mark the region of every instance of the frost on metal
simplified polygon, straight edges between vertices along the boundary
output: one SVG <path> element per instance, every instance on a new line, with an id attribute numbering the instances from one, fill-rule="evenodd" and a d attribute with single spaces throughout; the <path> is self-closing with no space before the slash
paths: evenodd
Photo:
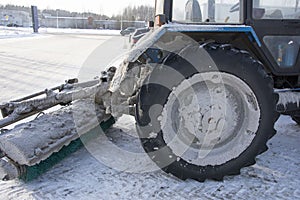
<path id="1" fill-rule="evenodd" d="M 102 103 L 101 99 L 107 91 L 114 70 L 112 68 L 101 76 L 101 80 L 95 80 L 87 82 L 71 84 L 67 84 L 46 91 L 46 97 L 40 97 L 44 92 L 34 94 L 20 100 L 14 101 L 0 105 L 0 108 L 6 110 L 7 114 L 3 120 L 1 120 L 0 127 L 4 127 L 8 125 L 47 109 L 55 106 L 59 104 L 64 104 L 69 105 L 58 110 L 38 117 L 31 121 L 18 125 L 12 129 L 5 131 L 0 136 L 0 151 L 1 155 L 0 164 L 0 179 L 5 180 L 9 180 L 20 177 L 18 176 L 23 173 L 23 166 L 33 166 L 49 158 L 52 154 L 60 151 L 64 146 L 68 146 L 70 143 L 97 126 L 111 117 L 105 113 L 105 108 Z M 53 91 L 59 90 L 59 93 Z"/>
<path id="2" fill-rule="evenodd" d="M 287 107 L 288 104 L 297 104 L 297 107 L 299 107 L 300 103 L 300 93 L 294 92 L 280 92 L 278 93 L 279 95 L 279 99 L 277 104 L 280 105 L 284 105 L 282 106 Z"/>
<path id="3" fill-rule="evenodd" d="M 170 94 L 167 102 L 163 109 L 160 122 L 162 129 L 164 139 L 175 155 L 189 161 L 194 164 L 204 166 L 210 165 L 213 166 L 228 162 L 232 159 L 236 158 L 250 145 L 254 138 L 259 126 L 260 110 L 255 96 L 251 89 L 239 79 L 229 74 L 216 72 L 205 72 L 207 73 L 197 74 L 181 82 Z M 253 97 L 254 101 L 249 103 L 246 99 L 249 96 Z M 247 121 L 242 120 L 243 115 L 249 120 Z M 243 113 L 239 112 L 244 109 Z"/>
<path id="4" fill-rule="evenodd" d="M 46 90 L 46 97 L 40 97 L 41 93 L 35 94 L 26 100 L 22 100 L 12 101 L 8 103 L 0 104 L 0 110 L 4 109 L 7 114 L 8 114 L 5 118 L 0 121 L 0 128 L 7 126 L 27 117 L 60 104 L 68 104 L 68 103 L 76 100 L 81 99 L 87 98 L 96 94 L 97 97 L 103 95 L 106 91 L 107 93 L 108 83 L 101 83 L 98 81 L 91 81 L 83 83 L 74 85 L 65 84 L 67 85 L 61 85 L 62 91 L 56 92 L 53 90 Z"/>
<path id="5" fill-rule="evenodd" d="M 19 172 L 18 170 L 12 162 L 7 158 L 1 158 L 0 161 L 0 180 L 11 180 L 17 178 L 19 176 Z"/>
<path id="6" fill-rule="evenodd" d="M 163 27 L 161 27 L 146 35 L 139 41 L 137 46 L 136 46 L 130 51 L 125 60 L 125 62 L 133 62 L 137 60 L 144 52 L 154 44 L 166 33 L 166 29 Z"/>
<path id="7" fill-rule="evenodd" d="M 73 105 L 63 108 L 52 113 L 46 114 L 34 120 L 17 126 L 13 129 L 6 132 L 0 135 L 0 148 L 2 152 L 5 152 L 5 155 L 19 165 L 23 165 L 32 166 L 48 158 L 52 153 L 57 152 L 64 146 L 68 145 L 72 141 L 78 138 L 81 134 L 85 133 L 95 127 L 102 121 L 109 117 L 105 114 L 103 106 L 95 105 L 92 99 L 77 100 Z"/>
<path id="8" fill-rule="evenodd" d="M 145 36 L 139 41 L 139 45 L 134 47 L 124 58 L 122 61 L 115 66 L 117 69 L 111 82 L 108 91 L 111 93 L 107 93 L 102 99 L 106 108 L 106 112 L 112 114 L 116 118 L 120 117 L 123 114 L 130 114 L 130 111 L 128 109 L 131 104 L 130 102 L 136 92 L 141 86 L 144 80 L 152 70 L 152 66 L 147 63 L 141 63 L 137 61 L 144 52 L 149 48 L 165 33 L 165 29 L 156 29 L 152 34 L 148 34 L 149 37 Z"/>
<path id="9" fill-rule="evenodd" d="M 152 70 L 151 65 L 147 64 L 123 63 L 117 70 L 116 74 L 113 79 L 109 89 L 110 93 L 108 93 L 102 97 L 102 99 L 106 108 L 106 112 L 112 114 L 116 118 L 120 117 L 123 114 L 131 114 L 130 107 L 134 104 L 136 96 L 135 95 L 137 91 L 142 85 L 144 80 Z"/>
<path id="10" fill-rule="evenodd" d="M 174 53 L 179 53 L 183 49 L 190 45 L 194 42 L 191 38 L 180 33 L 175 33 L 168 31 L 167 26 L 164 26 L 160 28 L 155 30 L 150 34 L 148 34 L 142 38 L 139 42 L 126 56 L 123 61 L 116 66 L 117 70 L 113 78 L 109 88 L 110 95 L 106 95 L 103 99 L 105 107 L 107 107 L 107 112 L 112 114 L 116 118 L 120 117 L 123 114 L 130 114 L 130 110 L 129 107 L 135 104 L 136 95 L 143 84 L 145 80 L 155 67 L 162 66 L 164 63 L 155 63 L 146 55 L 149 48 L 159 49 L 163 53 L 162 58 L 166 58 L 169 54 Z"/>

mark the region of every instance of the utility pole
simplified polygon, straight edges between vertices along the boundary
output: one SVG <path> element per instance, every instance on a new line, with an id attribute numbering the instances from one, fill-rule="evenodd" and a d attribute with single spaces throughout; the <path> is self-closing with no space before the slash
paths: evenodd
<path id="1" fill-rule="evenodd" d="M 38 33 L 39 26 L 38 17 L 38 11 L 37 6 L 31 6 L 32 18 L 33 27 L 34 33 Z"/>
<path id="2" fill-rule="evenodd" d="M 59 27 L 58 14 L 58 10 L 56 10 L 57 18 L 57 22 L 56 20 L 57 24 L 57 30 Z"/>

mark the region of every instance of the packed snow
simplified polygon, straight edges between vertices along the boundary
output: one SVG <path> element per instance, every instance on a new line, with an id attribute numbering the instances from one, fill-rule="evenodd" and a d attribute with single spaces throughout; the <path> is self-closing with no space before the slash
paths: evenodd
<path id="1" fill-rule="evenodd" d="M 152 165 L 149 161 L 141 159 L 145 156 L 137 138 L 136 139 L 134 120 L 129 117 L 124 117 L 112 128 L 104 135 L 97 138 L 93 147 L 99 146 L 94 150 L 103 155 L 93 155 L 85 149 L 80 150 L 73 155 L 57 165 L 38 179 L 28 183 L 17 181 L 0 182 L 0 199 L 56 199 L 66 199 L 70 200 L 77 199 L 87 200 L 100 199 L 199 199 L 300 199 L 299 179 L 300 163 L 299 156 L 300 128 L 286 116 L 282 116 L 278 121 L 276 125 L 278 133 L 269 143 L 270 150 L 266 153 L 258 157 L 256 165 L 243 169 L 241 175 L 232 177 L 226 177 L 223 182 L 218 182 L 209 180 L 203 183 L 191 180 L 183 181 L 175 178 L 161 171 L 153 171 L 142 173 L 125 172 L 128 168 L 137 168 L 142 165 Z M 140 154 L 140 158 L 133 160 L 110 152 L 110 148 L 112 144 L 125 151 Z M 116 165 L 124 168 L 120 171 L 108 166 L 107 160 L 114 161 Z M 94 157 L 100 156 L 105 159 L 102 163 Z"/>
<path id="2" fill-rule="evenodd" d="M 281 116 L 276 124 L 277 134 L 268 142 L 269 150 L 257 158 L 257 164 L 243 169 L 240 176 L 226 177 L 223 182 L 219 182 L 208 180 L 203 183 L 191 180 L 183 181 L 176 178 L 157 169 L 144 152 L 137 137 L 134 118 L 124 115 L 106 134 L 102 134 L 89 145 L 75 153 L 35 180 L 27 183 L 16 180 L 5 182 L 0 181 L 0 199 L 26 200 L 37 199 L 65 199 L 69 200 L 78 199 L 88 200 L 101 199 L 190 199 L 300 199 L 300 145 L 300 127 L 287 116 Z M 86 76 L 99 71 L 103 69 L 101 63 L 108 63 L 107 59 L 120 54 L 125 42 L 128 38 L 119 36 L 113 37 L 76 34 L 76 37 L 71 34 L 65 35 L 48 33 L 46 37 L 30 37 L 25 40 L 0 40 L 0 84 L 1 92 L 0 101 L 16 98 L 42 89 L 60 84 L 62 80 L 72 77 L 81 72 L 87 70 Z M 57 48 L 59 44 L 64 44 L 61 48 Z"/>

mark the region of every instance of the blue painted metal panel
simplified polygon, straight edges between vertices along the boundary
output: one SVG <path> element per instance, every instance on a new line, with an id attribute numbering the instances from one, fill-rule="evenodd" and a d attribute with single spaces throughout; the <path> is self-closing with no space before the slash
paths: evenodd
<path id="1" fill-rule="evenodd" d="M 257 35 L 254 30 L 251 26 L 237 25 L 170 25 L 165 27 L 168 31 L 175 32 L 213 32 L 224 33 L 235 32 L 246 33 L 251 41 L 255 41 L 261 48 L 261 44 L 262 45 Z"/>

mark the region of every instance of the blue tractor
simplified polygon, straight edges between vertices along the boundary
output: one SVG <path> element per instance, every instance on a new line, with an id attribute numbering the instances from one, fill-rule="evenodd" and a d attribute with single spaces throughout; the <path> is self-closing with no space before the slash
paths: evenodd
<path id="1" fill-rule="evenodd" d="M 75 112 L 71 113 L 68 107 L 62 109 L 55 114 L 43 114 L 44 122 L 37 119 L 0 134 L 0 174 L 3 179 L 13 179 L 34 170 L 34 174 L 40 174 L 37 165 L 44 167 L 41 163 L 54 153 L 60 151 L 63 147 L 83 134 L 77 132 L 91 129 L 95 122 L 107 121 L 112 124 L 111 116 L 115 119 L 126 113 L 135 116 L 139 136 L 144 149 L 152 160 L 163 170 L 181 179 L 194 179 L 202 182 L 207 179 L 222 180 L 225 175 L 239 175 L 241 168 L 255 164 L 255 157 L 266 151 L 268 140 L 275 135 L 274 125 L 280 114 L 290 115 L 299 125 L 300 121 L 300 58 L 299 54 L 300 44 L 300 21 L 299 0 L 253 0 L 201 0 L 156 0 L 156 10 L 155 19 L 150 23 L 150 30 L 128 53 L 122 60 L 103 73 L 100 79 L 81 84 L 74 80 L 70 80 L 64 85 L 14 101 L 0 105 L 4 119 L 0 120 L 0 128 L 59 104 L 68 105 L 73 101 Z M 45 94 L 45 98 L 35 99 L 40 95 Z M 89 101 L 76 101 L 89 98 Z M 70 123 L 77 119 L 78 123 Z M 30 127 L 36 127 L 33 132 Z M 49 166 L 49 161 L 44 165 Z"/>
<path id="2" fill-rule="evenodd" d="M 137 128 L 141 138 L 142 145 L 150 157 L 161 169 L 182 179 L 192 178 L 201 181 L 208 179 L 222 180 L 225 175 L 235 175 L 240 173 L 240 169 L 254 164 L 256 156 L 267 150 L 267 141 L 275 135 L 274 125 L 280 114 L 290 115 L 296 122 L 300 123 L 299 101 L 300 97 L 299 89 L 300 83 L 300 58 L 299 54 L 300 40 L 300 11 L 298 6 L 299 0 L 288 1 L 246 0 L 219 1 L 215 0 L 202 1 L 192 0 L 185 1 L 179 0 L 157 0 L 154 32 L 137 44 L 136 48 L 145 50 L 138 59 L 139 63 L 146 65 L 151 62 L 157 64 L 143 81 L 143 85 L 137 90 L 136 111 Z"/>

